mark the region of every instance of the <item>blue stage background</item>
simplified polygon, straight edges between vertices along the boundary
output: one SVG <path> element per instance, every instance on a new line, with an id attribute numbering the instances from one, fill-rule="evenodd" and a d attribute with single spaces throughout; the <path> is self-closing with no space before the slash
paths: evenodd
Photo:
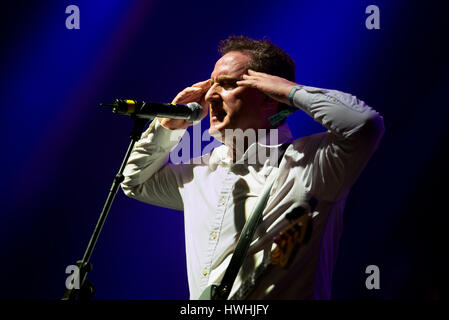
<path id="1" fill-rule="evenodd" d="M 353 188 L 347 202 L 345 227 L 334 277 L 333 299 L 439 299 L 442 279 L 441 264 L 441 216 L 445 211 L 446 191 L 441 185 L 447 172 L 447 159 L 444 152 L 448 145 L 446 124 L 449 114 L 446 96 L 449 91 L 448 55 L 443 46 L 447 39 L 443 6 L 438 1 L 236 1 L 216 2 L 210 1 L 112 0 L 106 1 L 66 0 L 60 1 L 16 1 L 8 5 L 2 3 L 1 104 L 1 223 L 0 227 L 2 288 L 0 297 L 4 299 L 59 299 L 64 292 L 65 268 L 81 258 L 128 143 L 132 120 L 98 107 L 99 102 L 111 102 L 116 98 L 168 102 L 184 87 L 209 78 L 218 56 L 217 43 L 231 34 L 243 34 L 256 38 L 266 37 L 287 51 L 297 63 L 297 83 L 352 93 L 382 114 L 385 120 L 386 133 L 379 148 Z M 126 198 L 120 189 L 91 260 L 93 267 L 88 279 L 96 285 L 96 299 L 188 299 L 184 245 L 183 216 L 181 212 L 151 206 Z M 324 130 L 299 110 L 287 120 L 296 138 Z M 380 268 L 381 286 L 380 290 L 367 290 L 365 268 L 372 263 Z M 80 7 L 80 30 L 67 30 L 65 8 L 72 3 Z M 367 30 L 365 9 L 370 3 L 380 7 L 380 30 Z M 208 117 L 202 125 L 207 130 Z"/>

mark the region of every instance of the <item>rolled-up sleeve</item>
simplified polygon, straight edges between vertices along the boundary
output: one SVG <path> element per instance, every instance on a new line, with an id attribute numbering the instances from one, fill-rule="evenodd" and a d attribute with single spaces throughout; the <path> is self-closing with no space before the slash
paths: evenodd
<path id="1" fill-rule="evenodd" d="M 124 170 L 124 180 L 121 185 L 122 189 L 126 195 L 137 200 L 163 207 L 179 210 L 183 210 L 183 202 L 179 190 L 179 183 L 180 179 L 177 175 L 177 171 L 173 169 L 173 165 L 168 163 L 170 151 L 178 144 L 185 132 L 185 129 L 171 130 L 163 127 L 156 118 L 150 125 L 148 129 L 143 133 L 141 139 L 136 143 Z"/>
<path id="2" fill-rule="evenodd" d="M 312 190 L 315 196 L 319 196 L 324 200 L 335 201 L 345 194 L 356 180 L 377 147 L 385 131 L 383 117 L 377 112 L 353 95 L 339 91 L 307 87 L 303 87 L 295 93 L 293 100 L 296 107 L 302 110 L 324 126 L 328 131 L 324 133 L 310 136 L 308 145 L 310 158 L 306 168 L 304 178 L 306 183 Z"/>

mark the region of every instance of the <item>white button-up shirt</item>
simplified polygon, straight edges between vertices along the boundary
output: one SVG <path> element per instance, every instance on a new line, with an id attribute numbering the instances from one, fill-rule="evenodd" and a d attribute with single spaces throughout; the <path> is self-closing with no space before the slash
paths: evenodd
<path id="1" fill-rule="evenodd" d="M 293 140 L 287 124 L 280 125 L 278 133 L 278 143 L 272 144 L 269 140 L 249 146 L 241 160 L 233 163 L 226 144 L 216 148 L 201 161 L 184 164 L 168 163 L 169 153 L 179 142 L 186 130 L 169 130 L 155 120 L 136 144 L 124 172 L 125 177 L 122 188 L 127 196 L 155 205 L 184 211 L 187 269 L 190 297 L 195 300 L 209 284 L 219 284 L 229 263 L 241 231 L 252 210 L 270 174 L 277 175 L 263 214 L 263 219 L 257 229 L 246 259 L 234 283 L 230 296 L 234 294 L 243 282 L 253 276 L 255 268 L 268 258 L 273 247 L 273 239 L 288 223 L 284 213 L 300 205 L 307 208 L 311 196 L 319 201 L 313 212 L 313 231 L 310 240 L 301 247 L 288 268 L 273 267 L 259 278 L 249 299 L 330 299 L 332 272 L 336 259 L 338 242 L 342 231 L 342 214 L 347 194 L 379 143 L 384 131 L 382 116 L 352 95 L 340 91 L 303 87 L 294 94 L 294 104 L 328 129 L 328 131 Z M 272 161 L 247 161 L 256 158 L 257 150 L 277 151 L 281 143 L 291 141 L 278 166 Z"/>

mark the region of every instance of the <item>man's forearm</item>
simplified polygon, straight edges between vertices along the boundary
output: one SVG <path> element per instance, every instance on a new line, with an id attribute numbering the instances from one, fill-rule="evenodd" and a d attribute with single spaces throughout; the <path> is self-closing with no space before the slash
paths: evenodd
<path id="1" fill-rule="evenodd" d="M 352 95 L 335 90 L 322 89 L 304 86 L 296 92 L 293 98 L 294 105 L 308 114 L 333 133 L 343 138 L 347 138 L 355 133 L 360 131 L 364 128 L 369 128 L 369 134 L 382 135 L 384 130 L 383 123 L 383 118 L 374 110 L 363 102 Z"/>
<path id="2" fill-rule="evenodd" d="M 143 134 L 141 138 L 136 144 L 132 152 L 128 162 L 124 170 L 125 179 L 121 186 L 126 190 L 127 188 L 142 184 L 149 179 L 161 168 L 167 163 L 169 154 L 172 148 L 177 145 L 185 131 L 184 129 L 172 130 L 163 127 L 157 119 L 155 119 L 147 130 Z"/>

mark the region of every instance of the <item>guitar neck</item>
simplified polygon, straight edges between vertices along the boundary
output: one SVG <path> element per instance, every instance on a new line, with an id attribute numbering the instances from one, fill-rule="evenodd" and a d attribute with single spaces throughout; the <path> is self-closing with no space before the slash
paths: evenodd
<path id="1" fill-rule="evenodd" d="M 249 294 L 253 291 L 256 284 L 261 275 L 265 273 L 267 269 L 271 266 L 271 254 L 269 254 L 267 258 L 265 258 L 262 262 L 242 283 L 239 288 L 228 300 L 243 300 L 247 298 Z"/>
<path id="2" fill-rule="evenodd" d="M 305 209 L 301 207 L 297 207 L 286 215 L 286 218 L 290 221 L 289 225 L 280 232 L 273 240 L 277 247 L 268 256 L 264 258 L 262 262 L 252 273 L 247 279 L 243 281 L 241 285 L 234 295 L 229 300 L 245 300 L 254 289 L 257 281 L 263 273 L 265 273 L 270 266 L 274 264 L 286 268 L 294 255 L 295 255 L 301 245 L 310 239 L 312 231 L 312 212 L 305 214 Z"/>

